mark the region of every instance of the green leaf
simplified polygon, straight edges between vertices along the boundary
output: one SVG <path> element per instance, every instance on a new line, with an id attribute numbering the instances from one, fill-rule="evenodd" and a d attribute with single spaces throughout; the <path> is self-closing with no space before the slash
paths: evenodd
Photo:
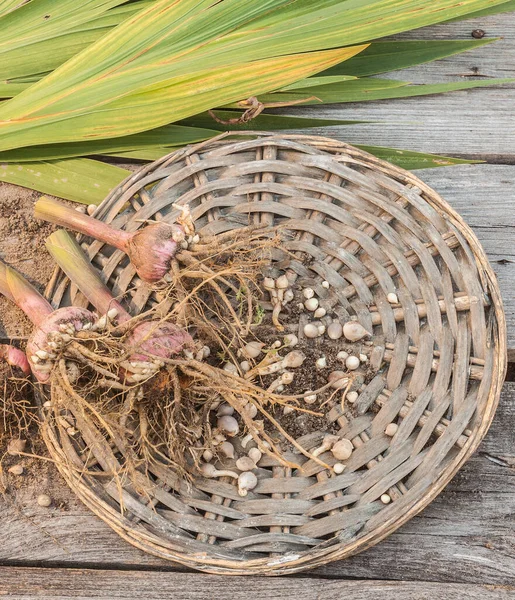
<path id="1" fill-rule="evenodd" d="M 4 82 L 0 82 L 0 98 L 10 98 L 16 95 L 27 88 L 47 74 L 46 72 L 42 74 L 38 75 L 21 76 Z"/>
<path id="2" fill-rule="evenodd" d="M 408 170 L 443 167 L 444 166 L 451 166 L 461 164 L 472 164 L 484 162 L 476 160 L 467 160 L 405 150 L 383 147 L 355 144 L 356 147 L 372 154 L 383 160 L 390 162 Z"/>
<path id="3" fill-rule="evenodd" d="M 0 82 L 0 98 L 10 98 L 18 94 L 28 88 L 32 84 L 28 83 L 20 83 Z"/>
<path id="4" fill-rule="evenodd" d="M 483 40 L 436 40 L 382 41 L 374 42 L 362 52 L 354 57 L 319 74 L 321 76 L 332 76 L 346 74 L 351 74 L 360 77 L 384 73 L 402 69 L 422 64 L 475 49 L 497 40 L 491 39 Z"/>
<path id="5" fill-rule="evenodd" d="M 287 86 L 281 87 L 279 91 L 287 91 L 294 90 L 299 88 L 306 89 L 312 87 L 319 86 L 323 86 L 335 83 L 339 83 L 344 81 L 348 81 L 358 79 L 354 76 L 344 75 L 338 75 L 334 76 L 323 76 L 325 77 L 313 76 L 296 82 Z"/>
<path id="6" fill-rule="evenodd" d="M 39 0 L 25 3 L 15 10 L 1 17 L 0 23 L 2 32 L 2 37 L 0 43 L 0 54 L 8 49 L 19 48 L 43 39 L 48 39 L 53 36 L 61 34 L 104 13 L 111 8 L 121 4 L 125 0 L 83 0 L 79 3 L 75 0 Z"/>
<path id="7" fill-rule="evenodd" d="M 29 84 L 35 83 L 35 82 L 40 80 L 40 79 L 48 74 L 48 72 L 44 72 L 44 73 L 35 74 L 22 76 L 10 79 L 6 82 L 11 83 L 31 83 Z"/>
<path id="8" fill-rule="evenodd" d="M 83 2 L 64 0 L 34 0 L 29 4 L 21 6 L 4 18 L 0 18 L 0 30 L 2 34 L 0 45 L 0 79 L 10 79 L 29 74 L 40 74 L 54 69 L 81 51 L 128 17 L 150 4 L 147 0 L 119 6 L 124 0 L 99 0 Z"/>
<path id="9" fill-rule="evenodd" d="M 263 103 L 278 101 L 295 101 L 315 95 L 323 103 L 345 103 L 421 96 L 504 84 L 514 82 L 515 78 L 495 79 L 437 84 L 431 84 L 409 85 L 405 82 L 394 81 L 397 85 L 372 87 L 370 83 L 378 80 L 365 78 L 365 79 L 303 90 L 296 90 L 292 92 L 280 92 L 264 95 L 259 98 Z M 318 100 L 306 100 L 303 104 L 316 104 Z"/>
<path id="10" fill-rule="evenodd" d="M 106 154 L 103 156 L 110 157 L 122 158 L 129 160 L 140 160 L 150 162 L 159 159 L 179 148 L 177 147 L 154 147 L 152 148 L 145 149 L 123 152 L 118 152 Z"/>
<path id="11" fill-rule="evenodd" d="M 0 181 L 22 186 L 47 194 L 86 204 L 99 204 L 109 192 L 128 176 L 131 172 L 119 167 L 88 159 L 72 159 L 61 161 L 24 163 L 20 164 L 12 163 L 8 164 L 0 163 Z"/>
<path id="12" fill-rule="evenodd" d="M 122 21 L 140 11 L 149 7 L 155 0 L 129 0 L 129 1 L 115 7 L 105 12 L 99 16 L 93 17 L 89 19 L 85 22 L 71 28 L 68 32 L 75 32 L 90 31 L 94 29 L 103 29 L 107 27 L 114 27 L 120 24 Z"/>
<path id="13" fill-rule="evenodd" d="M 259 100 L 264 103 L 285 102 L 297 102 L 301 104 L 311 105 L 331 103 L 348 102 L 355 102 L 363 100 L 367 100 L 369 96 L 373 96 L 377 94 L 387 93 L 391 90 L 395 90 L 409 85 L 409 82 L 395 80 L 375 78 L 362 78 L 341 83 L 303 89 L 297 89 L 292 91 L 286 92 L 279 91 L 259 96 Z M 239 104 L 235 104 L 231 107 L 237 107 Z"/>
<path id="14" fill-rule="evenodd" d="M 158 146 L 181 146 L 205 140 L 218 134 L 218 130 L 186 126 L 174 125 L 168 125 L 163 127 L 130 136 L 81 142 L 46 145 L 10 150 L 0 153 L 0 161 L 9 162 L 24 162 L 61 159 L 98 154 L 106 154 L 111 155 L 116 153 Z"/>
<path id="15" fill-rule="evenodd" d="M 51 71 L 81 51 L 109 30 L 108 27 L 103 30 L 94 30 L 90 32 L 85 32 L 60 35 L 45 40 L 29 43 L 25 46 L 5 50 L 0 53 L 1 62 L 0 67 L 0 78 L 5 79 L 12 79 L 20 76 Z"/>
<path id="16" fill-rule="evenodd" d="M 486 4 L 494 6 L 506 0 L 465 0 L 459 3 L 446 0 L 431 1 L 427 0 L 358 0 L 298 0 L 294 2 L 278 2 L 276 10 L 269 11 L 265 16 L 241 29 L 237 37 L 237 43 L 240 48 L 244 46 L 249 51 L 274 36 L 280 36 L 281 45 L 275 44 L 275 52 L 280 48 L 284 53 L 305 50 L 310 47 L 318 48 L 341 45 L 343 40 L 346 45 L 356 44 L 447 20 L 462 15 L 485 8 Z M 253 35 L 250 43 L 243 34 L 251 31 Z"/>
<path id="17" fill-rule="evenodd" d="M 2 0 L 0 3 L 0 17 L 2 17 L 20 6 L 20 0 Z"/>
<path id="18" fill-rule="evenodd" d="M 251 122 L 241 125 L 224 125 L 215 121 L 207 112 L 178 124 L 170 125 L 134 135 L 103 140 L 34 146 L 0 152 L 0 162 L 27 162 L 55 160 L 82 156 L 101 155 L 127 157 L 135 157 L 134 152 L 147 156 L 146 151 L 151 150 L 155 156 L 155 148 L 179 147 L 208 139 L 216 135 L 221 131 L 232 130 L 254 130 L 258 128 L 266 130 L 300 129 L 310 127 L 320 127 L 360 123 L 360 121 L 346 121 L 335 119 L 318 119 L 262 114 Z M 220 119 L 238 118 L 242 113 L 238 111 L 214 111 Z"/>
<path id="19" fill-rule="evenodd" d="M 476 11 L 454 19 L 450 19 L 449 22 L 458 21 L 462 21 L 468 19 L 477 18 L 487 16 L 494 15 L 502 13 L 515 11 L 515 0 L 510 0 L 498 5 L 488 7 L 481 10 Z"/>
<path id="20" fill-rule="evenodd" d="M 269 131 L 288 130 L 310 128 L 318 128 L 330 126 L 352 125 L 364 122 L 365 121 L 359 121 L 332 119 L 311 118 L 266 114 L 268 113 L 262 113 L 248 123 L 227 125 L 219 123 L 212 118 L 207 112 L 183 120 L 176 123 L 195 127 L 208 128 L 220 131 L 231 131 L 260 130 Z M 225 121 L 241 116 L 242 112 L 238 111 L 224 110 L 213 110 L 214 114 L 220 119 Z"/>

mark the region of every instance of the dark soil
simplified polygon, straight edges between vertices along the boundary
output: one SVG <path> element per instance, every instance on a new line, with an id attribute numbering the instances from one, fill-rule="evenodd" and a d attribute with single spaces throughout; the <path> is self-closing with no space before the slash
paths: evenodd
<path id="1" fill-rule="evenodd" d="M 277 340 L 281 341 L 286 333 L 293 333 L 299 337 L 299 343 L 294 347 L 280 350 L 281 357 L 293 350 L 300 350 L 306 357 L 303 366 L 289 370 L 294 373 L 293 382 L 285 387 L 281 395 L 294 396 L 305 394 L 309 390 L 315 391 L 327 384 L 329 374 L 334 371 L 346 371 L 345 365 L 336 357 L 342 349 L 350 354 L 360 354 L 362 344 L 351 344 L 342 337 L 338 340 L 331 340 L 326 335 L 311 339 L 304 337 L 297 327 L 303 311 L 299 310 L 298 305 L 303 300 L 300 290 L 294 288 L 295 297 L 282 313 L 279 320 L 288 328 L 282 333 L 277 331 L 271 322 L 270 314 L 266 315 L 262 323 L 253 332 L 256 338 L 268 348 Z M 283 415 L 283 406 L 275 406 L 271 411 L 272 415 L 292 437 L 297 438 L 304 435 L 319 431 L 334 433 L 339 429 L 338 423 L 328 421 L 328 412 L 342 399 L 342 391 L 330 388 L 317 395 L 317 400 L 310 405 L 302 399 L 298 399 L 298 407 L 318 413 L 317 415 L 296 411 Z M 273 374 L 260 379 L 259 383 L 266 389 L 279 375 Z M 368 381 L 370 377 L 360 372 L 360 379 L 349 389 L 357 389 L 361 383 Z M 326 358 L 327 366 L 321 369 L 315 368 L 316 361 L 323 356 Z M 273 427 L 269 422 L 265 428 L 274 437 Z"/>
<path id="2" fill-rule="evenodd" d="M 71 495 L 67 488 L 63 487 L 62 482 L 53 463 L 45 459 L 48 455 L 44 443 L 39 434 L 36 411 L 33 400 L 33 389 L 30 383 L 20 378 L 18 374 L 5 364 L 0 364 L 1 395 L 0 410 L 0 502 L 9 503 L 21 510 L 26 506 L 40 510 L 49 510 L 37 507 L 37 497 L 41 494 L 48 494 L 52 499 L 52 507 L 66 509 Z M 12 455 L 8 453 L 8 443 L 14 439 L 26 440 L 24 455 Z M 11 474 L 8 470 L 15 465 L 21 465 L 24 470 L 22 475 Z"/>
<path id="3" fill-rule="evenodd" d="M 2 363 L 0 367 L 0 494 L 2 503 L 10 503 L 19 510 L 27 506 L 39 511 L 48 510 L 37 506 L 37 495 L 45 493 L 53 499 L 52 507 L 65 509 L 73 495 L 64 487 L 53 463 L 28 456 L 12 456 L 6 453 L 9 440 L 17 437 L 27 440 L 26 453 L 44 457 L 48 456 L 45 446 L 39 435 L 38 428 L 33 420 L 36 416 L 32 385 L 23 379 L 20 372 Z M 0 183 L 0 259 L 22 273 L 39 291 L 43 291 L 53 271 L 52 261 L 45 248 L 45 240 L 55 227 L 36 221 L 33 216 L 33 206 L 40 194 L 14 185 Z M 22 348 L 25 339 L 32 330 L 32 325 L 19 309 L 0 296 L 0 344 L 9 341 Z M 9 468 L 14 465 L 23 465 L 24 473 L 19 476 L 9 473 Z"/>
<path id="4" fill-rule="evenodd" d="M 45 446 L 38 433 L 37 428 L 33 425 L 24 438 L 28 441 L 25 453 L 32 456 L 11 456 L 3 453 L 0 464 L 0 492 L 1 502 L 12 504 L 18 510 L 22 510 L 27 507 L 34 511 L 48 511 L 56 508 L 65 511 L 69 509 L 70 504 L 76 504 L 73 493 L 63 482 L 53 462 L 48 460 L 48 453 Z M 40 508 L 37 503 L 37 497 L 42 494 L 46 494 L 52 499 L 52 505 L 48 508 Z M 23 475 L 16 475 L 9 473 L 9 468 L 15 465 L 21 465 L 24 470 Z"/>
<path id="5" fill-rule="evenodd" d="M 40 291 L 44 290 L 53 270 L 52 261 L 45 248 L 45 240 L 55 228 L 51 225 L 37 221 L 33 216 L 33 206 L 40 194 L 23 188 L 0 182 L 0 259 L 20 272 Z M 31 324 L 21 311 L 0 296 L 0 338 L 11 337 L 26 337 L 32 330 Z"/>

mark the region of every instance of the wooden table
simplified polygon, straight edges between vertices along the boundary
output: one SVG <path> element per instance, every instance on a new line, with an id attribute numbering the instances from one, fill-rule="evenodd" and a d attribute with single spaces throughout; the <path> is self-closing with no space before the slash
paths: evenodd
<path id="1" fill-rule="evenodd" d="M 494 423 L 481 448 L 443 492 L 426 510 L 378 546 L 346 561 L 337 562 L 302 575 L 285 578 L 228 578 L 192 573 L 132 548 L 76 501 L 49 463 L 36 477 L 0 502 L 0 595 L 18 599 L 39 598 L 153 598 L 196 599 L 256 597 L 262 599 L 300 597 L 304 600 L 347 598 L 373 600 L 515 598 L 515 433 L 515 384 L 507 382 Z M 319 133 L 347 141 L 404 148 L 487 160 L 487 164 L 422 171 L 418 174 L 444 196 L 464 217 L 481 240 L 499 277 L 507 313 L 510 356 L 515 362 L 515 84 L 502 87 L 396 101 L 316 108 L 316 115 L 383 122 L 379 124 L 323 129 Z M 451 81 L 470 76 L 493 77 L 515 77 L 515 13 L 435 27 L 399 37 L 469 39 L 472 29 L 484 29 L 488 37 L 502 37 L 498 43 L 422 68 L 400 72 L 394 76 L 416 82 Z M 37 506 L 34 497 L 48 490 L 55 502 L 49 510 Z M 298 109 L 296 113 L 309 114 L 312 109 Z M 25 458 L 29 478 L 31 461 Z"/>

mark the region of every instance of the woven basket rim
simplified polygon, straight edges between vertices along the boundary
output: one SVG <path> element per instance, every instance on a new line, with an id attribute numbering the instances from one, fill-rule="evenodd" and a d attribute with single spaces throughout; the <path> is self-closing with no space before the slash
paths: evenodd
<path id="1" fill-rule="evenodd" d="M 187 566 L 214 573 L 239 575 L 254 574 L 283 575 L 317 567 L 331 561 L 341 559 L 371 547 L 389 535 L 426 507 L 442 490 L 477 448 L 491 423 L 498 403 L 507 365 L 507 346 L 506 323 L 501 296 L 497 280 L 485 252 L 475 234 L 458 213 L 436 192 L 412 173 L 350 145 L 333 139 L 317 136 L 254 131 L 225 133 L 205 142 L 189 146 L 168 154 L 130 175 L 110 193 L 97 209 L 95 216 L 104 220 L 113 218 L 110 208 L 113 200 L 143 179 L 146 174 L 154 172 L 162 165 L 181 160 L 186 156 L 216 145 L 239 144 L 242 140 L 259 138 L 271 145 L 278 140 L 293 140 L 302 144 L 326 144 L 339 153 L 344 153 L 357 162 L 365 161 L 367 165 L 389 176 L 393 176 L 406 185 L 410 184 L 422 191 L 430 200 L 436 210 L 457 228 L 473 252 L 480 273 L 485 277 L 495 317 L 494 343 L 496 348 L 492 370 L 492 381 L 480 424 L 454 459 L 439 474 L 437 478 L 406 511 L 399 516 L 393 516 L 352 543 L 341 542 L 331 547 L 310 551 L 299 557 L 258 558 L 236 562 L 206 557 L 194 557 L 165 552 L 150 535 L 144 536 L 139 532 L 131 531 L 123 516 L 108 508 L 72 470 L 59 466 L 61 473 L 83 502 L 96 514 L 111 526 L 121 536 L 136 547 L 162 558 L 168 558 Z M 47 423 L 44 429 L 44 437 L 51 454 L 56 457 L 61 453 L 59 441 Z M 56 281 L 63 275 L 57 270 L 47 288 L 47 295 L 52 295 Z"/>

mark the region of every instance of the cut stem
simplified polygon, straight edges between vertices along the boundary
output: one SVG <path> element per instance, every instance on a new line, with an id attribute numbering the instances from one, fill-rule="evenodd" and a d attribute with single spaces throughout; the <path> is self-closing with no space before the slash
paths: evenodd
<path id="1" fill-rule="evenodd" d="M 39 327 L 46 318 L 53 312 L 53 308 L 29 282 L 16 271 L 4 263 L 0 262 L 0 293 L 19 307 L 29 318 L 35 326 Z"/>
<path id="2" fill-rule="evenodd" d="M 155 283 L 161 280 L 170 270 L 171 263 L 179 248 L 178 244 L 185 240 L 185 233 L 183 227 L 179 225 L 160 222 L 150 224 L 132 233 L 114 228 L 99 220 L 93 218 L 68 207 L 54 200 L 43 196 L 38 201 L 35 206 L 35 217 L 45 220 L 79 232 L 113 246 L 127 254 L 139 277 L 147 283 Z"/>
<path id="3" fill-rule="evenodd" d="M 73 230 L 79 232 L 113 246 L 126 253 L 128 250 L 128 244 L 132 238 L 132 234 L 112 227 L 101 221 L 91 217 L 43 195 L 35 204 L 35 217 Z"/>
<path id="4" fill-rule="evenodd" d="M 118 321 L 122 323 L 130 320 L 131 316 L 113 296 L 109 289 L 102 280 L 97 270 L 93 267 L 76 239 L 64 230 L 58 230 L 49 236 L 46 242 L 46 248 L 59 266 L 69 278 L 82 292 L 93 306 L 102 314 L 106 314 L 113 308 L 118 311 Z"/>

